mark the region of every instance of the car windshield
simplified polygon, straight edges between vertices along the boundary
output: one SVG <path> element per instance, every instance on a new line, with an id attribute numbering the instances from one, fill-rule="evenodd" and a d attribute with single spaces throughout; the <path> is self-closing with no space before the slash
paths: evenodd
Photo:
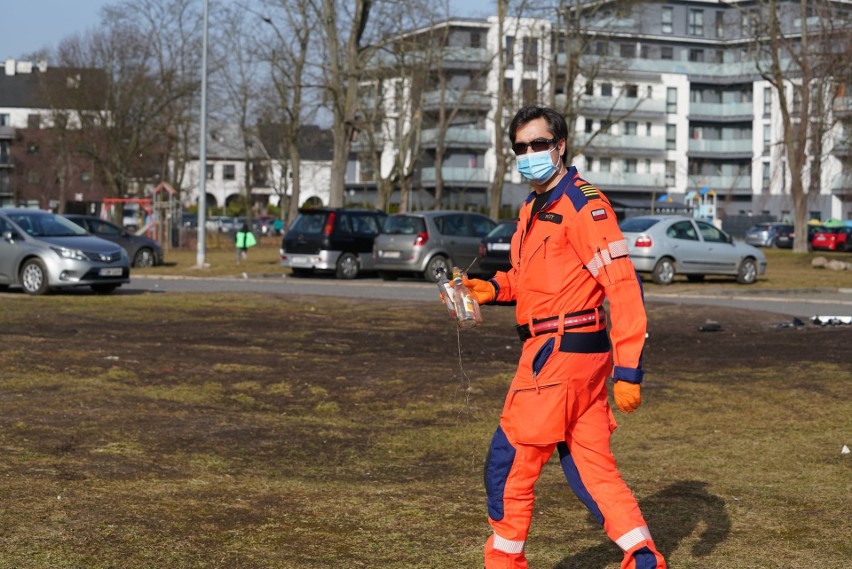
<path id="1" fill-rule="evenodd" d="M 419 217 L 404 215 L 393 215 L 386 218 L 383 230 L 384 233 L 395 234 L 408 234 L 412 235 L 422 233 L 426 231 L 425 222 L 423 218 Z"/>
<path id="2" fill-rule="evenodd" d="M 300 213 L 294 221 L 290 230 L 306 234 L 319 234 L 323 233 L 328 213 L 324 212 L 312 212 L 310 213 Z"/>
<path id="3" fill-rule="evenodd" d="M 660 221 L 658 219 L 648 218 L 630 218 L 622 221 L 619 225 L 619 227 L 623 233 L 635 233 L 645 231 Z"/>
<path id="4" fill-rule="evenodd" d="M 511 222 L 502 222 L 498 224 L 495 228 L 488 233 L 487 238 L 492 238 L 511 237 L 515 233 L 517 225 L 516 220 Z"/>
<path id="5" fill-rule="evenodd" d="M 24 232 L 34 237 L 65 237 L 87 235 L 87 231 L 78 225 L 63 217 L 55 214 L 36 211 L 30 212 L 26 212 L 9 214 L 9 218 Z"/>

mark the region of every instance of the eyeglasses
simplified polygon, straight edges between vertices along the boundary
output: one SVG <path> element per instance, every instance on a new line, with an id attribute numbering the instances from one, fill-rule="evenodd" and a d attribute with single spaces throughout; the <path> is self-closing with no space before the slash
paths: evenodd
<path id="1" fill-rule="evenodd" d="M 559 139 L 555 138 L 547 139 L 539 138 L 529 142 L 515 142 L 512 146 L 513 152 L 517 155 L 521 155 L 526 153 L 528 148 L 530 148 L 535 152 L 539 152 L 549 150 L 552 144 L 556 143 Z"/>

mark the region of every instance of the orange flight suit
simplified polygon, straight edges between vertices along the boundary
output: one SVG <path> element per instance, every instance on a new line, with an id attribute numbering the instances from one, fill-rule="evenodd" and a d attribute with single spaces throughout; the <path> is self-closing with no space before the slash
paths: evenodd
<path id="1" fill-rule="evenodd" d="M 517 230 L 511 241 L 512 269 L 494 275 L 495 304 L 516 303 L 516 323 L 529 329 L 539 320 L 551 318 L 552 327 L 527 338 L 486 461 L 485 478 L 489 520 L 494 532 L 485 545 L 485 569 L 527 568 L 524 547 L 533 513 L 534 485 L 554 450 L 558 450 L 564 473 L 575 493 L 603 526 L 608 536 L 624 550 L 622 568 L 640 569 L 665 568 L 665 560 L 657 551 L 635 498 L 618 473 L 610 447 L 610 436 L 616 424 L 607 399 L 606 377 L 637 383 L 642 382 L 641 357 L 647 327 L 641 287 L 611 206 L 600 191 L 580 178 L 572 166 L 534 219 L 529 219 L 535 194 L 531 194 L 521 210 Z M 602 302 L 609 301 L 611 328 L 608 336 Z"/>

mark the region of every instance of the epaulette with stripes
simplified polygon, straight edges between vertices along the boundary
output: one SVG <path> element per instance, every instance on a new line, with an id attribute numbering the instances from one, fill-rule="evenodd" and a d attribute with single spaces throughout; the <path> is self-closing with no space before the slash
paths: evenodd
<path id="1" fill-rule="evenodd" d="M 566 188 L 565 192 L 572 202 L 576 210 L 579 211 L 587 204 L 589 200 L 597 199 L 601 199 L 601 195 L 595 186 L 578 177 L 574 182 Z"/>

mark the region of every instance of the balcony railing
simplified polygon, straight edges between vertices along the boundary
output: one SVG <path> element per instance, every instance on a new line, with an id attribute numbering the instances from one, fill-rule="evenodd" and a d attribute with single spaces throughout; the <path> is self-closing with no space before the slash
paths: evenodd
<path id="1" fill-rule="evenodd" d="M 697 152 L 719 154 L 746 154 L 750 155 L 754 152 L 752 139 L 730 140 L 712 140 L 698 139 L 700 140 L 690 139 L 688 149 L 691 152 Z"/>
<path id="2" fill-rule="evenodd" d="M 630 135 L 598 134 L 589 142 L 593 135 L 592 134 L 582 133 L 577 136 L 578 146 L 583 145 L 591 151 L 597 149 L 610 149 L 614 151 L 618 151 L 629 149 L 655 152 L 657 151 L 664 152 L 666 142 L 665 137 Z"/>
<path id="3" fill-rule="evenodd" d="M 469 91 L 452 89 L 444 91 L 444 104 L 445 108 L 459 107 L 486 110 L 490 109 L 492 103 L 491 94 L 485 92 L 468 90 Z M 441 103 L 441 91 L 431 91 L 424 94 L 423 103 L 423 107 L 428 110 L 439 108 Z"/>
<path id="4" fill-rule="evenodd" d="M 689 109 L 690 115 L 707 117 L 731 118 L 736 117 L 753 117 L 754 108 L 752 102 L 732 103 L 705 103 L 691 102 Z"/>
<path id="5" fill-rule="evenodd" d="M 619 172 L 592 172 L 585 175 L 591 183 L 605 190 L 611 187 L 622 186 L 652 188 L 664 188 L 664 174 L 647 174 Z"/>
<path id="6" fill-rule="evenodd" d="M 665 114 L 666 104 L 665 99 L 616 97 L 595 97 L 583 95 L 580 100 L 580 112 L 592 114 L 611 113 L 618 116 L 625 115 L 660 115 Z M 564 104 L 565 95 L 557 95 L 556 100 L 557 105 Z"/>
<path id="7" fill-rule="evenodd" d="M 445 139 L 445 147 L 463 147 L 488 148 L 492 143 L 491 136 L 488 130 L 462 127 L 451 127 L 446 130 Z M 437 142 L 439 129 L 426 129 L 421 134 L 421 141 L 423 146 L 430 147 L 434 146 Z"/>
<path id="8" fill-rule="evenodd" d="M 485 168 L 450 167 L 446 166 L 441 169 L 443 182 L 454 184 L 486 184 L 491 182 L 489 173 Z M 436 179 L 436 167 L 425 167 L 421 169 L 421 183 L 434 183 Z"/>
<path id="9" fill-rule="evenodd" d="M 6 125 L 0 125 L 0 139 L 14 139 L 15 131 L 14 127 Z"/>
<path id="10" fill-rule="evenodd" d="M 750 175 L 743 175 L 737 176 L 733 175 L 727 176 L 689 176 L 689 183 L 690 187 L 708 187 L 717 191 L 734 190 L 751 190 L 752 186 L 752 180 Z"/>

